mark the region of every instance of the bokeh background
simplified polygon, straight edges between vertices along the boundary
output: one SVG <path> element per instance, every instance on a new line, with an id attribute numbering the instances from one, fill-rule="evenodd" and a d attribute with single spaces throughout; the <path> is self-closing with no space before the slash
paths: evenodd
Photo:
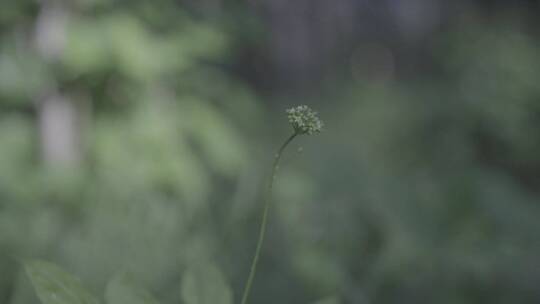
<path id="1" fill-rule="evenodd" d="M 209 275 L 202 274 L 204 285 L 228 285 L 238 303 L 255 246 L 261 210 L 261 192 L 275 150 L 291 132 L 283 110 L 302 103 L 317 109 L 327 126 L 323 134 L 297 139 L 286 154 L 277 180 L 269 229 L 250 303 L 458 303 L 540 303 L 540 5 L 538 1 L 348 0 L 129 0 L 2 0 L 0 8 L 0 304 L 28 304 L 39 303 L 18 258 L 39 258 L 52 261 L 81 279 L 90 291 L 101 298 L 111 277 L 126 271 L 164 303 L 182 303 L 181 281 L 189 265 L 213 265 Z"/>

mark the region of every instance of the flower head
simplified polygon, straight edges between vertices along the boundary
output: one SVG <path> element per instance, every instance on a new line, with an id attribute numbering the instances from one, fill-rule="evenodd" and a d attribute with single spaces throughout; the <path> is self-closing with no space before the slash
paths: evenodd
<path id="1" fill-rule="evenodd" d="M 321 132 L 324 124 L 318 117 L 317 113 L 305 105 L 302 105 L 285 110 L 288 115 L 288 119 L 294 130 L 298 134 L 305 134 L 309 135 Z"/>

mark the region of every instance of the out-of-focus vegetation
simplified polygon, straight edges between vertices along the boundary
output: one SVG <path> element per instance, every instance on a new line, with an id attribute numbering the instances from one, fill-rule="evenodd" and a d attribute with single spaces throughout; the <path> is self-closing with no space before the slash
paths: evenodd
<path id="1" fill-rule="evenodd" d="M 37 258 L 51 261 L 82 281 L 82 286 L 103 303 L 134 303 L 130 293 L 154 301 L 143 289 L 149 290 L 160 303 L 220 303 L 238 302 L 255 245 L 261 207 L 259 192 L 276 146 L 290 133 L 284 108 L 304 102 L 319 110 L 327 129 L 315 138 L 302 139 L 303 153 L 287 153 L 277 182 L 269 232 L 250 299 L 252 303 L 532 303 L 540 302 L 540 203 L 540 53 L 536 1 L 401 1 L 291 1 L 218 1 L 8 0 L 0 7 L 0 303 L 31 304 L 40 302 L 19 260 Z M 53 272 L 62 272 L 47 264 L 39 264 Z"/>

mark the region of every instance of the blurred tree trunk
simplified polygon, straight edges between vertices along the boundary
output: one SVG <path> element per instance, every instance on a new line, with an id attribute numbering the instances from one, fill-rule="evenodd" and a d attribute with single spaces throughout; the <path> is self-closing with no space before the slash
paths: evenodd
<path id="1" fill-rule="evenodd" d="M 38 113 L 39 131 L 42 159 L 46 164 L 57 165 L 77 165 L 82 159 L 80 120 L 82 108 L 78 106 L 58 89 L 58 83 L 53 79 L 50 86 L 38 95 L 36 99 Z M 59 1 L 49 0 L 42 0 L 41 7 L 36 23 L 35 38 L 36 47 L 43 60 L 52 66 L 60 60 L 65 46 L 67 13 L 66 9 Z"/>
<path id="2" fill-rule="evenodd" d="M 313 67 L 313 56 L 317 49 L 313 47 L 313 38 L 311 33 L 317 30 L 310 28 L 311 24 L 308 22 L 310 11 L 313 6 L 312 0 L 299 0 L 295 1 L 277 0 L 266 0 L 263 5 L 264 15 L 267 15 L 267 20 L 270 30 L 270 39 L 269 43 L 271 60 L 274 67 L 278 82 L 278 85 L 300 86 L 309 81 L 310 72 L 310 68 Z"/>
<path id="3" fill-rule="evenodd" d="M 309 87 L 316 84 L 325 77 L 324 73 L 326 65 L 335 63 L 336 58 L 342 60 L 343 51 L 349 49 L 358 23 L 357 18 L 363 1 L 347 0 L 322 1 L 318 0 L 300 0 L 296 1 L 276 0 L 267 0 L 260 3 L 252 1 L 253 6 L 259 8 L 267 23 L 270 30 L 270 40 L 268 44 L 272 64 L 275 68 L 276 77 L 279 85 L 295 89 Z"/>
<path id="4" fill-rule="evenodd" d="M 39 98 L 39 105 L 38 109 L 39 117 L 39 132 L 41 144 L 42 157 L 46 164 L 61 165 L 74 165 L 80 163 L 82 157 L 81 140 L 81 109 L 64 95 L 61 94 L 56 91 L 52 91 Z"/>
<path id="5" fill-rule="evenodd" d="M 391 56 L 405 56 L 408 61 L 421 65 L 426 56 L 422 51 L 426 44 L 419 43 L 437 27 L 443 17 L 442 2 L 438 0 L 301 0 L 294 1 L 280 0 L 251 0 L 250 4 L 262 15 L 269 30 L 269 40 L 267 44 L 269 60 L 274 71 L 274 81 L 280 89 L 292 89 L 292 91 L 317 89 L 322 81 L 333 77 L 332 73 L 342 73 L 335 67 L 352 68 L 355 55 L 364 53 L 365 46 L 375 46 Z M 392 45 L 388 41 L 397 42 Z"/>

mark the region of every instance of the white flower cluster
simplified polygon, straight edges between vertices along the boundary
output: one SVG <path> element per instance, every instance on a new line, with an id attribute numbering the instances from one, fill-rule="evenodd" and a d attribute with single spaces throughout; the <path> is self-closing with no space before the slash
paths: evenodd
<path id="1" fill-rule="evenodd" d="M 309 135 L 321 132 L 324 125 L 322 121 L 318 117 L 317 113 L 305 105 L 302 105 L 285 110 L 288 115 L 288 119 L 297 134 L 305 134 Z"/>

